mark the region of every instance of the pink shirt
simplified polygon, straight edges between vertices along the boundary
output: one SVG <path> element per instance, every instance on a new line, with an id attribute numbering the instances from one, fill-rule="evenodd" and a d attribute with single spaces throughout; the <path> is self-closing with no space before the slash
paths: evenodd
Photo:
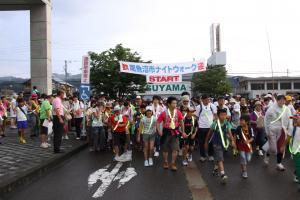
<path id="1" fill-rule="evenodd" d="M 165 122 L 166 118 L 166 113 L 168 112 L 162 112 L 159 116 L 157 120 L 157 123 L 159 123 L 163 122 L 163 127 L 166 128 L 170 128 L 171 119 L 169 115 L 167 118 L 168 120 L 169 121 Z M 177 109 L 176 110 L 177 114 L 175 114 L 175 127 L 177 128 L 179 126 L 179 122 L 183 120 L 183 116 L 181 112 Z"/>
<path id="2" fill-rule="evenodd" d="M 57 97 L 53 100 L 52 104 L 53 110 L 53 115 L 56 115 L 56 110 L 59 109 L 59 115 L 62 116 L 64 115 L 64 111 L 61 98 Z"/>

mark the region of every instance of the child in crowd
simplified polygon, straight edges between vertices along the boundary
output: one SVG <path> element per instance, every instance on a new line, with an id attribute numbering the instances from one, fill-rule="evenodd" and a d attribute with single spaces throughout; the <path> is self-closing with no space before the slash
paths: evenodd
<path id="1" fill-rule="evenodd" d="M 149 107 L 146 107 L 146 111 L 145 116 L 143 116 L 140 122 L 137 141 L 140 142 L 141 138 L 141 134 L 143 135 L 144 149 L 144 160 L 145 158 L 144 165 L 145 167 L 152 166 L 153 166 L 153 159 L 154 147 L 154 143 L 156 134 L 156 117 L 154 116 L 153 115 L 152 107 L 151 106 L 147 106 Z"/>
<path id="2" fill-rule="evenodd" d="M 240 156 L 240 160 L 242 173 L 242 177 L 246 179 L 247 177 L 248 179 L 247 168 L 247 163 L 251 161 L 252 154 L 253 152 L 252 148 L 252 144 L 254 140 L 254 134 L 253 129 L 249 126 L 250 120 L 250 116 L 245 114 L 241 116 L 240 121 L 240 126 L 237 127 L 236 132 L 235 139 L 237 147 L 237 149 L 239 152 Z"/>
<path id="3" fill-rule="evenodd" d="M 215 163 L 213 173 L 213 175 L 217 175 L 219 174 L 221 178 L 221 182 L 225 184 L 227 179 L 228 179 L 227 175 L 225 174 L 224 165 L 224 151 L 228 149 L 230 141 L 229 140 L 230 138 L 233 149 L 234 148 L 236 148 L 234 141 L 234 139 L 231 132 L 231 124 L 226 120 L 227 116 L 227 111 L 228 110 L 220 108 L 217 113 L 218 117 L 218 120 L 214 121 L 206 137 L 205 142 L 205 149 L 207 152 L 209 142 L 212 142 L 214 151 L 214 159 Z"/>
<path id="4" fill-rule="evenodd" d="M 198 125 L 196 117 L 194 116 L 195 110 L 193 107 L 189 107 L 187 111 L 186 116 L 184 119 L 184 123 L 185 131 L 187 136 L 188 137 L 183 139 L 183 145 L 184 143 L 183 152 L 183 159 L 182 164 L 185 166 L 189 165 L 188 164 L 188 162 L 192 162 L 192 153 L 194 149 L 195 141 L 196 134 L 198 130 Z"/>
<path id="5" fill-rule="evenodd" d="M 25 131 L 28 127 L 27 119 L 27 115 L 28 109 L 23 98 L 20 98 L 17 100 L 18 104 L 18 105 L 16 109 L 17 123 L 18 132 L 19 136 L 19 142 L 22 144 L 26 144 L 25 135 Z"/>
<path id="6" fill-rule="evenodd" d="M 297 184 L 298 182 L 298 189 L 300 192 L 300 182 L 299 184 L 300 176 L 300 127 L 300 114 L 299 112 L 292 117 L 294 120 L 294 126 L 293 130 L 288 132 L 289 149 L 292 155 L 294 161 L 295 169 L 295 178 L 294 180 Z"/>

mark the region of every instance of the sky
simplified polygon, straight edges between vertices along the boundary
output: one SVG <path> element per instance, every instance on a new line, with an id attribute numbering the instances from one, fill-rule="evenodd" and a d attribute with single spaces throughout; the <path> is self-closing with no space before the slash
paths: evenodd
<path id="1" fill-rule="evenodd" d="M 269 37 L 271 53 L 275 75 L 300 76 L 300 61 L 299 57 L 300 35 L 300 13 L 298 9 L 300 4 L 298 0 L 205 0 L 92 0 L 52 0 L 53 5 L 52 20 L 52 67 L 54 73 L 63 73 L 63 62 L 67 59 L 69 72 L 73 74 L 80 73 L 82 55 L 85 55 L 88 51 L 101 52 L 121 43 L 126 47 L 138 52 L 144 60 L 151 60 L 155 63 L 164 63 L 183 62 L 203 58 L 207 59 L 210 55 L 210 24 L 215 23 L 221 23 L 221 49 L 227 53 L 227 63 L 226 67 L 230 75 L 263 76 L 271 76 L 271 69 L 268 42 Z M 0 76 L 30 77 L 30 42 L 29 11 L 0 11 Z"/>

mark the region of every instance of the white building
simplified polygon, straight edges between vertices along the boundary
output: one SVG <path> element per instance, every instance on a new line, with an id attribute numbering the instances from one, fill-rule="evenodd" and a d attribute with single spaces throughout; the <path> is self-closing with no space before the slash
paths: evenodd
<path id="1" fill-rule="evenodd" d="M 244 96 L 248 96 L 250 98 L 255 98 L 258 94 L 260 97 L 260 95 L 268 93 L 287 94 L 295 94 L 300 93 L 300 77 L 263 77 L 254 78 L 244 77 L 238 77 L 238 83 L 233 90 L 235 94 L 240 94 Z"/>

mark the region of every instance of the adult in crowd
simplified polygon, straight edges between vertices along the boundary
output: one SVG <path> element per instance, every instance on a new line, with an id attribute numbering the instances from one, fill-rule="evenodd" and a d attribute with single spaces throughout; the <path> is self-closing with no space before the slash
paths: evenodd
<path id="1" fill-rule="evenodd" d="M 182 113 L 177 109 L 177 99 L 174 97 L 169 97 L 167 100 L 167 106 L 168 106 L 166 111 L 161 113 L 157 121 L 157 129 L 162 141 L 163 160 L 164 162 L 163 167 L 164 169 L 168 169 L 170 167 L 172 171 L 177 171 L 177 167 L 176 163 L 177 155 L 179 148 L 179 127 L 181 127 L 182 135 L 185 139 L 186 137 Z M 169 166 L 168 157 L 170 151 L 172 153 L 171 166 Z M 161 122 L 163 127 L 163 131 L 160 130 L 160 126 Z"/>
<path id="2" fill-rule="evenodd" d="M 81 127 L 84 115 L 84 104 L 80 101 L 79 100 L 77 96 L 74 96 L 73 99 L 72 111 L 74 114 L 75 123 L 76 135 L 76 139 L 79 140 L 81 135 Z"/>
<path id="3" fill-rule="evenodd" d="M 62 102 L 65 97 L 65 93 L 63 90 L 59 90 L 56 97 L 55 98 L 52 103 L 53 123 L 53 135 L 54 133 L 53 139 L 53 143 L 54 153 L 61 153 L 64 152 L 60 149 L 61 145 L 63 132 L 64 122 L 64 111 L 63 107 Z"/>
<path id="4" fill-rule="evenodd" d="M 217 109 L 215 105 L 211 103 L 209 97 L 206 95 L 202 95 L 201 100 L 203 101 L 196 107 L 196 111 L 195 113 L 198 118 L 198 138 L 200 154 L 200 161 L 204 162 L 208 158 L 211 162 L 212 161 L 214 160 L 213 155 L 213 148 L 212 143 L 209 143 L 208 153 L 207 151 L 206 153 L 204 146 L 205 142 L 205 138 L 206 138 L 212 124 L 215 119 L 217 119 Z"/>
<path id="5" fill-rule="evenodd" d="M 278 95 L 276 99 L 277 101 L 273 106 L 269 107 L 266 113 L 265 118 L 265 126 L 266 134 L 268 138 L 268 142 L 266 148 L 265 146 L 266 152 L 264 161 L 267 166 L 269 163 L 269 158 L 270 154 L 274 154 L 277 155 L 277 168 L 280 172 L 285 170 L 285 168 L 282 163 L 283 156 L 285 151 L 287 134 L 288 134 L 288 131 L 292 131 L 292 122 L 290 118 L 291 114 L 290 110 L 285 105 L 285 96 L 281 95 Z"/>

